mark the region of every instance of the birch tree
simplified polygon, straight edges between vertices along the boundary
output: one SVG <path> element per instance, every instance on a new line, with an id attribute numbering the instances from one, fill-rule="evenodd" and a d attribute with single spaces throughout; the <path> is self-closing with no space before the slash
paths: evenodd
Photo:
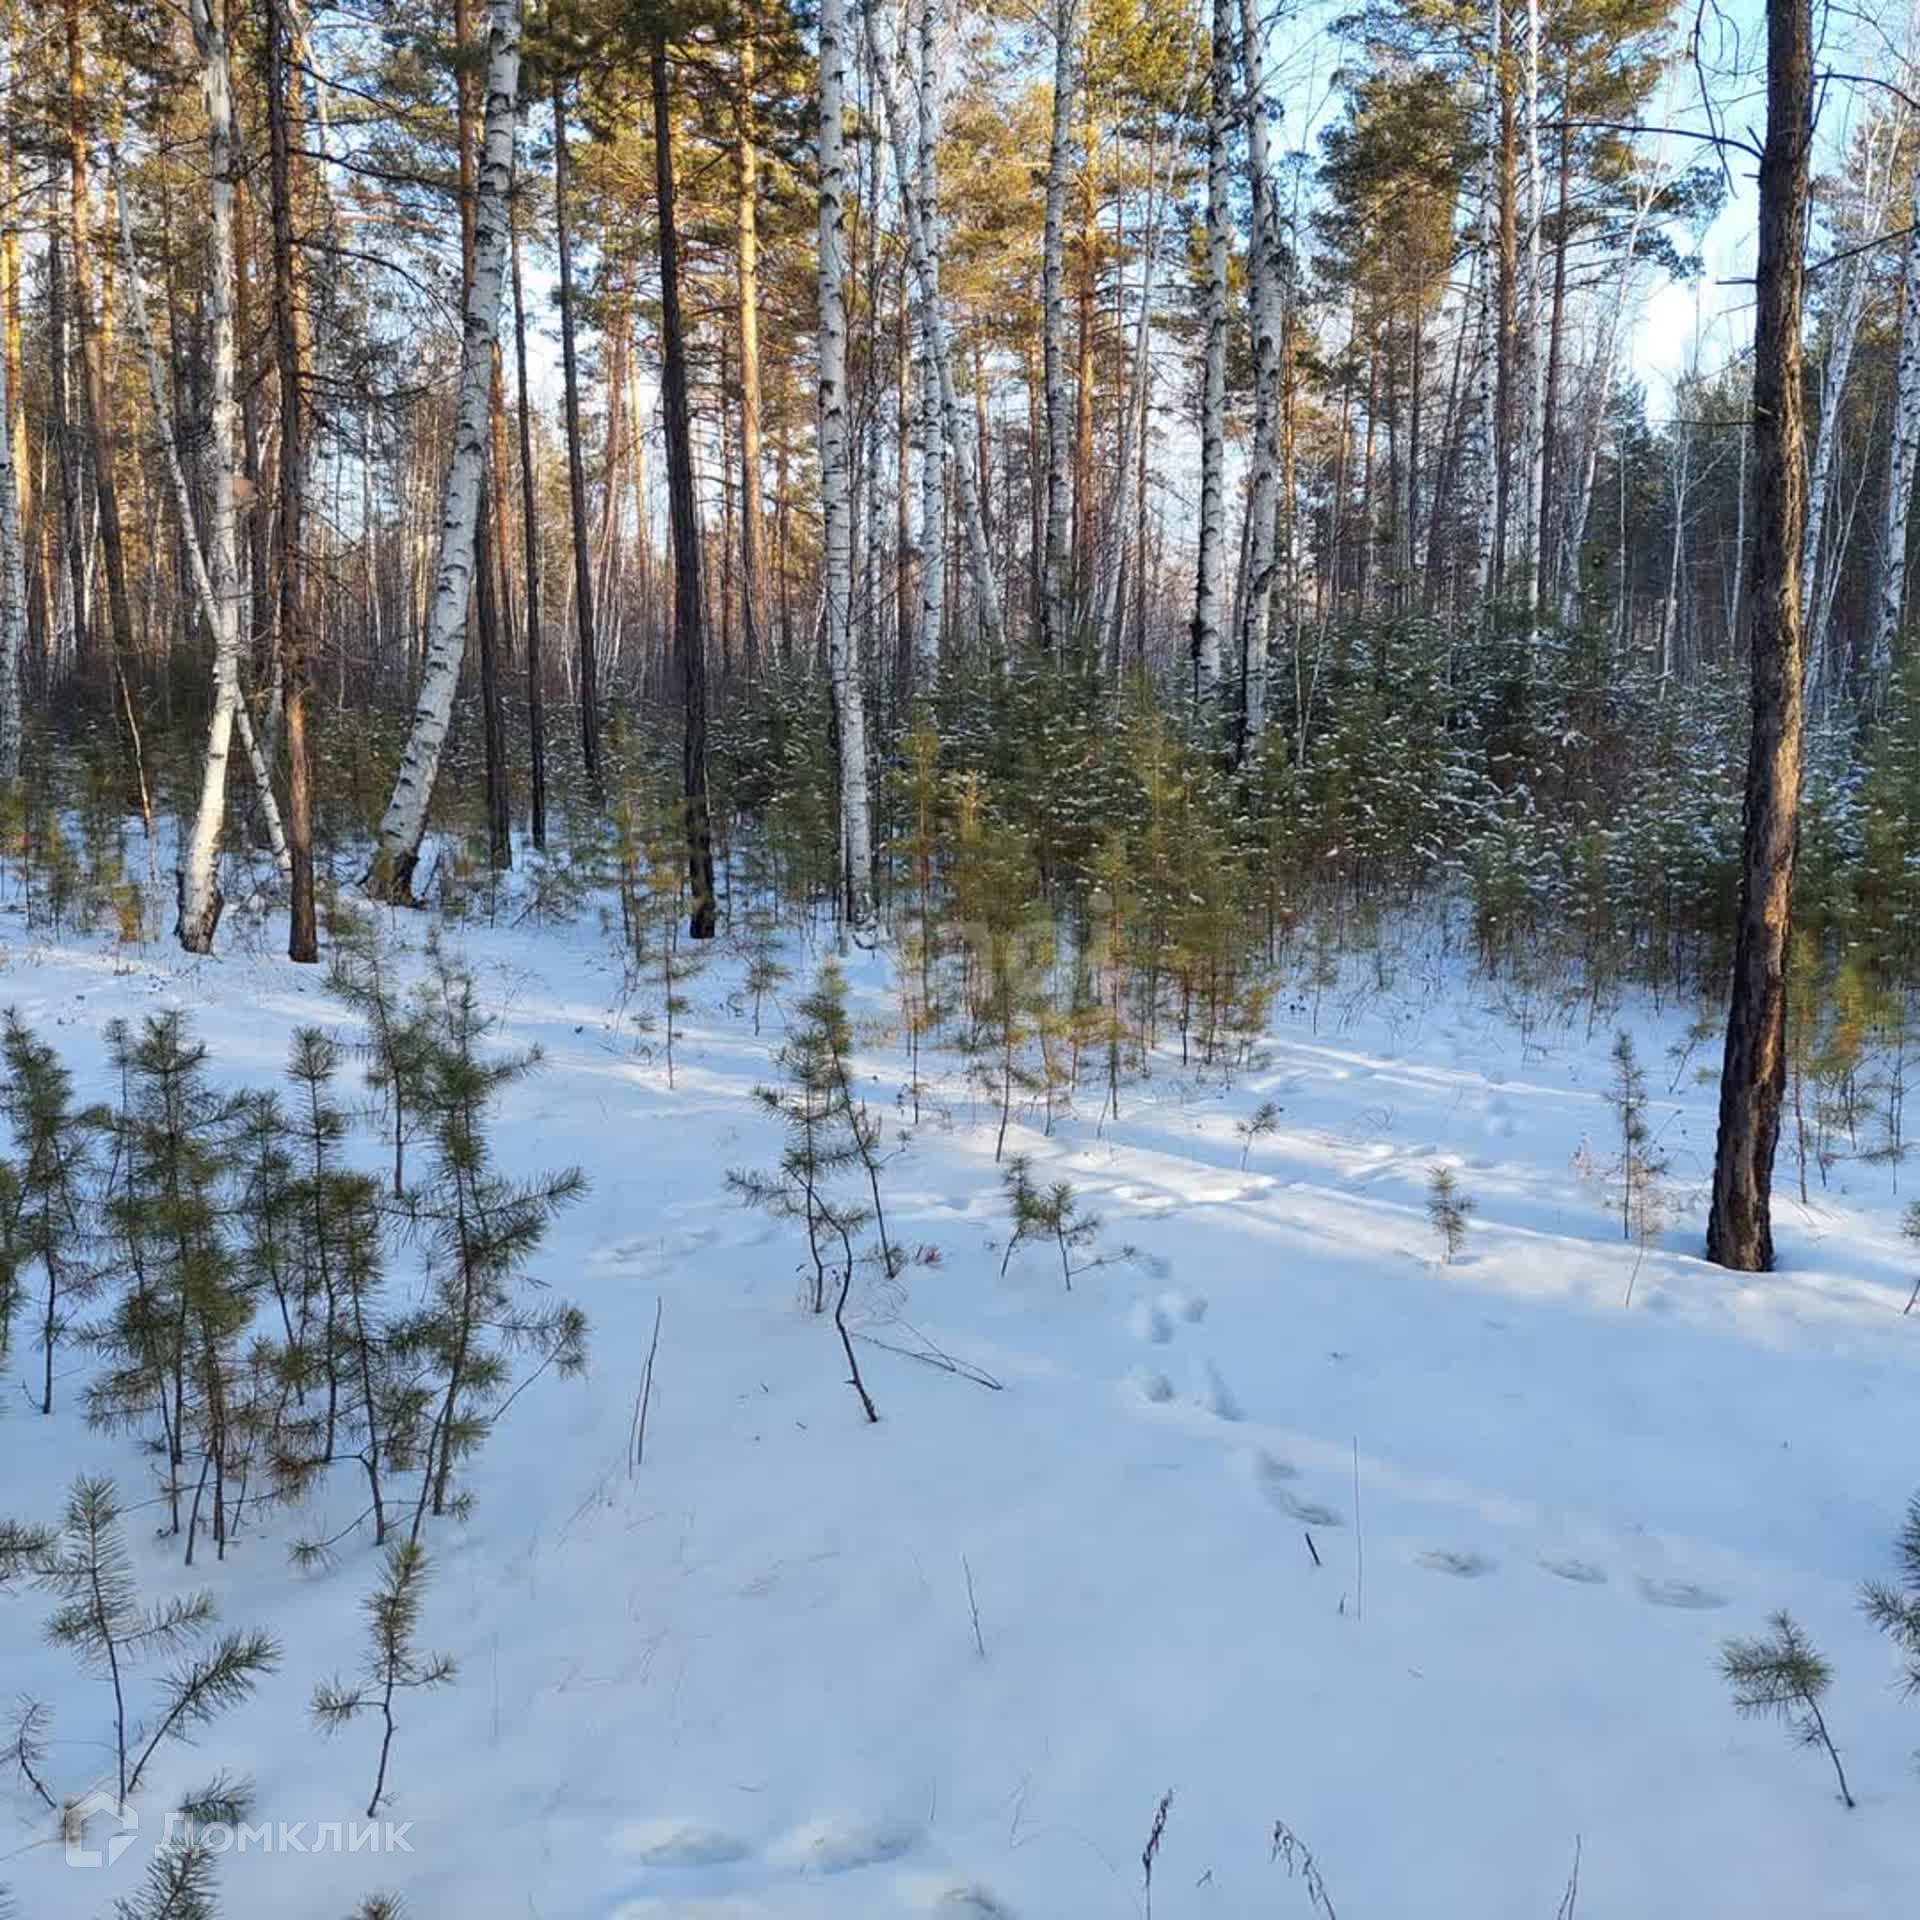
<path id="1" fill-rule="evenodd" d="M 824 615 L 828 664 L 838 732 L 843 909 L 856 936 L 863 938 L 872 920 L 872 855 L 867 799 L 867 754 L 863 692 L 852 622 L 851 428 L 847 377 L 845 112 L 853 48 L 846 0 L 823 0 L 819 23 L 818 216 L 818 447 L 821 477 Z M 896 155 L 903 184 L 912 169 Z"/>
<path id="2" fill-rule="evenodd" d="M 901 211 L 907 234 L 909 265 L 920 295 L 938 389 L 944 435 L 969 552 L 976 613 L 993 662 L 1005 663 L 1004 625 L 979 492 L 973 430 L 962 405 L 954 368 L 951 336 L 941 302 L 924 210 L 920 198 L 910 136 L 887 52 L 876 43 L 872 66 L 900 182 L 915 182 L 911 189 L 903 186 Z M 868 10 L 868 33 L 873 33 L 873 12 Z"/>
<path id="3" fill-rule="evenodd" d="M 1067 636 L 1071 562 L 1073 415 L 1066 380 L 1066 312 L 1064 255 L 1065 208 L 1073 145 L 1079 0 L 1053 0 L 1052 18 L 1055 46 L 1051 139 L 1046 186 L 1042 268 L 1043 382 L 1047 434 L 1045 543 L 1042 606 L 1042 643 L 1051 650 L 1063 647 Z"/>
<path id="4" fill-rule="evenodd" d="M 490 0 L 483 133 L 474 218 L 474 268 L 465 290 L 463 338 L 452 447 L 442 496 L 433 594 L 429 610 L 422 685 L 394 788 L 381 823 L 368 888 L 387 901 L 409 901 L 431 797 L 457 691 L 473 577 L 480 490 L 487 449 L 492 368 L 507 253 L 507 215 L 512 166 L 521 23 L 519 0 Z"/>
<path id="5" fill-rule="evenodd" d="M 1880 565 L 1872 613 L 1869 658 L 1874 687 L 1883 689 L 1891 672 L 1894 642 L 1903 609 L 1907 560 L 1907 532 L 1920 438 L 1920 169 L 1917 165 L 1912 176 L 1909 232 L 1904 253 L 1900 332 L 1889 465 L 1881 532 Z"/>
<path id="6" fill-rule="evenodd" d="M 915 84 L 918 142 L 916 185 L 927 242 L 929 291 L 914 294 L 920 363 L 917 427 L 921 460 L 920 601 L 916 645 L 916 680 L 926 688 L 933 684 L 945 622 L 948 462 L 935 337 L 929 315 L 940 299 L 943 229 L 939 195 L 938 149 L 943 115 L 945 67 L 941 54 L 941 0 L 913 0 L 912 25 L 917 41 Z"/>
<path id="7" fill-rule="evenodd" d="M 1284 258 L 1278 187 L 1272 165 L 1270 112 L 1265 85 L 1261 31 L 1254 0 L 1241 0 L 1242 63 L 1247 105 L 1252 222 L 1249 261 L 1249 293 L 1254 367 L 1254 414 L 1249 506 L 1248 570 L 1240 644 L 1245 685 L 1245 736 L 1249 745 L 1258 739 L 1265 725 L 1270 615 L 1277 564 L 1277 500 L 1281 454 L 1280 366 L 1285 315 L 1282 281 Z"/>
<path id="8" fill-rule="evenodd" d="M 1196 702 L 1216 689 L 1220 675 L 1225 577 L 1225 401 L 1228 330 L 1228 223 L 1229 149 L 1233 120 L 1233 0 L 1212 0 L 1211 67 L 1208 124 L 1207 259 L 1204 368 L 1201 417 L 1201 487 L 1197 587 L 1192 632 L 1194 691 Z"/>
<path id="9" fill-rule="evenodd" d="M 209 953 L 223 905 L 216 872 L 225 815 L 225 787 L 238 693 L 239 624 L 235 490 L 238 413 L 236 394 L 236 343 L 232 298 L 234 254 L 234 139 L 232 79 L 223 0 L 190 0 L 189 12 L 208 120 L 210 190 L 209 271 L 205 296 L 211 347 L 211 501 L 208 523 L 207 600 L 214 649 L 213 698 L 199 799 L 179 880 L 179 939 L 188 952 Z"/>

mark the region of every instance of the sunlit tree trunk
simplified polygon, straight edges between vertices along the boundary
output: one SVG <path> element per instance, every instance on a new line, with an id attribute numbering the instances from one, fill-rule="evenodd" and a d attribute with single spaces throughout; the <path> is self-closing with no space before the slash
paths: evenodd
<path id="1" fill-rule="evenodd" d="M 917 294 L 920 347 L 918 430 L 921 464 L 920 527 L 920 601 L 916 633 L 917 681 L 930 689 L 937 671 L 946 618 L 948 456 L 931 307 L 939 303 L 944 232 L 940 210 L 938 157 L 945 80 L 940 41 L 941 0 L 911 0 L 918 55 L 914 62 L 917 145 L 916 181 L 925 232 L 931 299 L 924 290 Z"/>
<path id="2" fill-rule="evenodd" d="M 845 112 L 854 48 L 845 0 L 823 0 L 820 17 L 819 117 L 817 134 L 818 196 L 818 431 L 822 497 L 825 640 L 838 734 L 842 903 L 850 927 L 863 938 L 872 920 L 872 854 L 869 825 L 864 697 L 852 619 L 851 427 L 847 381 Z M 903 184 L 912 169 L 900 166 Z"/>
<path id="3" fill-rule="evenodd" d="M 1079 0 L 1053 0 L 1051 23 L 1055 42 L 1051 139 L 1045 196 L 1042 272 L 1043 400 L 1046 421 L 1045 518 L 1041 636 L 1044 647 L 1057 650 L 1065 644 L 1068 632 L 1071 558 L 1073 412 L 1070 406 L 1066 367 L 1065 214 L 1073 145 Z"/>
<path id="4" fill-rule="evenodd" d="M 210 189 L 209 274 L 205 297 L 210 334 L 211 430 L 207 575 L 214 658 L 213 699 L 200 795 L 181 870 L 178 933 L 185 950 L 209 953 L 223 905 L 216 872 L 224 823 L 227 767 L 238 695 L 238 599 L 235 478 L 237 454 L 236 349 L 233 309 L 234 137 L 231 69 L 223 0 L 190 0 L 190 21 L 201 64 L 201 81 L 208 121 Z"/>
<path id="5" fill-rule="evenodd" d="M 1225 507 L 1225 409 L 1228 333 L 1229 151 L 1234 113 L 1233 88 L 1234 53 L 1233 0 L 1213 0 L 1207 172 L 1205 335 L 1200 431 L 1200 494 L 1196 598 L 1192 627 L 1193 683 L 1196 701 L 1213 694 L 1220 677 L 1226 564 Z"/>
<path id="6" fill-rule="evenodd" d="M 1261 737 L 1266 719 L 1270 619 L 1277 568 L 1277 503 L 1281 458 L 1280 368 L 1284 327 L 1283 241 L 1277 183 L 1271 153 L 1270 108 L 1266 93 L 1261 28 L 1254 0 L 1241 0 L 1242 63 L 1246 90 L 1252 220 L 1249 259 L 1249 302 L 1253 350 L 1254 414 L 1248 506 L 1249 524 L 1241 654 L 1245 693 L 1245 736 L 1249 746 Z"/>
<path id="7" fill-rule="evenodd" d="M 759 337 L 758 228 L 758 152 L 755 115 L 756 58 L 753 26 L 750 17 L 742 26 L 737 118 L 738 164 L 736 211 L 740 377 L 740 527 L 742 648 L 746 677 L 757 678 L 767 643 L 766 564 L 762 493 L 762 392 Z"/>
<path id="8" fill-rule="evenodd" d="M 1801 336 L 1812 132 L 1813 50 L 1809 0 L 1767 0 L 1767 130 L 1760 164 L 1753 394 L 1754 530 L 1747 589 L 1752 683 L 1752 721 L 1745 792 L 1742 888 L 1737 922 L 1707 1243 L 1708 1259 L 1737 1270 L 1764 1271 L 1772 1267 L 1771 1184 L 1786 1072 L 1786 964 L 1790 938 L 1804 714 L 1801 560 L 1805 510 L 1801 465 L 1803 421 Z"/>
<path id="9" fill-rule="evenodd" d="M 1882 520 L 1880 565 L 1868 655 L 1874 688 L 1883 690 L 1890 676 L 1905 594 L 1909 518 L 1917 458 L 1920 454 L 1920 168 L 1913 171 L 1910 208 L 1910 229 L 1904 252 L 1900 333 L 1889 467 Z"/>
<path id="10" fill-rule="evenodd" d="M 516 404 L 523 524 L 526 656 L 530 770 L 530 832 L 535 849 L 545 850 L 547 818 L 546 751 L 542 638 L 541 567 L 536 480 L 531 432 L 524 306 L 518 224 L 510 220 L 510 249 L 517 381 Z"/>
<path id="11" fill-rule="evenodd" d="M 460 676 L 468 605 L 474 582 L 475 547 L 489 423 L 489 391 L 507 251 L 506 216 L 510 184 L 520 37 L 520 0 L 491 0 L 483 134 L 475 208 L 474 270 L 467 285 L 452 448 L 442 498 L 433 592 L 428 617 L 421 689 L 394 788 L 381 823 L 369 885 L 384 899 L 409 900 L 431 798 Z"/>

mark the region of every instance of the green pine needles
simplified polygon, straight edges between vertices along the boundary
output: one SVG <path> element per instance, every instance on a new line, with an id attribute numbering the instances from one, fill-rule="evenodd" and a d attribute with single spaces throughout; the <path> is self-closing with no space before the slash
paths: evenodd
<path id="1" fill-rule="evenodd" d="M 1720 1670 L 1731 1690 L 1736 1711 L 1744 1717 L 1778 1719 L 1786 1725 L 1797 1745 L 1824 1750 L 1834 1769 L 1844 1805 L 1851 1810 L 1855 1806 L 1838 1752 L 1829 1733 L 1820 1703 L 1831 1685 L 1831 1669 L 1787 1611 L 1781 1609 L 1770 1616 L 1768 1634 L 1754 1638 L 1729 1638 L 1721 1645 Z"/>

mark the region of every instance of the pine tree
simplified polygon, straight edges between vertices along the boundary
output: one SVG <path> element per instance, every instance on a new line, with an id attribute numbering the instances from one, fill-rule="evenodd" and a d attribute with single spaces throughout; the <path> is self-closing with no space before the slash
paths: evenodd
<path id="1" fill-rule="evenodd" d="M 1645 1072 L 1630 1034 L 1624 1029 L 1617 1031 L 1611 1052 L 1612 1078 L 1607 1097 L 1616 1114 L 1621 1149 L 1615 1172 L 1620 1184 L 1620 1202 L 1623 1239 L 1639 1239 L 1643 1249 L 1658 1233 L 1662 1209 L 1658 1183 L 1666 1170 L 1665 1159 L 1656 1152 L 1647 1116 L 1648 1100 Z"/>
<path id="2" fill-rule="evenodd" d="M 1003 1256 L 1001 1272 L 1004 1277 L 1013 1253 L 1027 1239 L 1052 1239 L 1059 1257 L 1065 1289 L 1071 1291 L 1074 1277 L 1106 1262 L 1098 1260 L 1075 1266 L 1072 1257 L 1074 1251 L 1093 1242 L 1101 1225 L 1099 1217 L 1082 1211 L 1075 1188 L 1067 1181 L 1052 1182 L 1043 1188 L 1033 1181 L 1030 1157 L 1016 1154 L 1004 1167 L 1000 1181 L 1008 1204 L 1012 1229 Z"/>
<path id="3" fill-rule="evenodd" d="M 1266 1099 L 1253 1112 L 1235 1123 L 1235 1132 L 1243 1140 L 1242 1169 L 1247 1169 L 1252 1146 L 1257 1140 L 1274 1133 L 1277 1129 L 1283 1110 L 1277 1103 Z"/>
<path id="4" fill-rule="evenodd" d="M 427 993 L 403 994 L 394 982 L 376 932 L 364 927 L 336 933 L 326 982 L 331 993 L 362 1018 L 364 1033 L 357 1049 L 363 1059 L 366 1082 L 382 1111 L 384 1132 L 392 1147 L 392 1193 L 397 1200 L 405 1193 L 405 1149 L 429 1125 L 424 1105 L 434 1046 L 433 1009 Z M 438 947 L 429 941 L 430 960 Z"/>
<path id="5" fill-rule="evenodd" d="M 35 1582 L 60 1602 L 45 1626 L 49 1642 L 68 1649 L 109 1682 L 113 1697 L 113 1734 L 118 1800 L 124 1803 L 137 1790 L 156 1749 L 167 1740 L 182 1740 L 249 1696 L 260 1678 L 278 1668 L 281 1650 L 271 1636 L 259 1631 L 230 1632 L 193 1652 L 215 1624 L 214 1596 L 204 1591 L 171 1598 L 150 1608 L 141 1604 L 121 1528 L 118 1497 L 111 1481 L 83 1477 L 73 1484 L 59 1536 L 33 1556 Z M 137 1726 L 131 1719 L 128 1692 L 134 1670 L 144 1659 L 172 1653 L 188 1655 L 162 1682 L 152 1717 Z"/>
<path id="6" fill-rule="evenodd" d="M 359 1685 L 349 1688 L 337 1679 L 315 1688 L 310 1708 L 316 1721 L 328 1734 L 343 1728 L 364 1712 L 379 1711 L 382 1731 L 374 1782 L 365 1813 L 373 1818 L 384 1799 L 397 1723 L 394 1705 L 401 1694 L 449 1685 L 457 1672 L 452 1658 L 444 1654 L 422 1654 L 415 1646 L 422 1596 L 429 1572 L 427 1555 L 417 1540 L 398 1541 L 388 1548 L 381 1581 L 365 1603 L 370 1633 Z"/>
<path id="7" fill-rule="evenodd" d="M 72 1310 L 98 1293 L 103 1276 L 95 1263 L 98 1228 L 95 1186 L 98 1174 L 96 1145 L 108 1122 L 104 1108 L 75 1109 L 69 1071 L 10 1007 L 0 1030 L 0 1054 L 7 1070 L 0 1101 L 12 1131 L 15 1155 L 0 1193 L 0 1357 L 5 1354 L 13 1298 L 24 1272 L 38 1268 L 43 1289 L 36 1312 L 43 1361 L 39 1407 L 43 1416 L 53 1412 L 55 1350 L 70 1330 Z"/>
<path id="8" fill-rule="evenodd" d="M 1721 1644 L 1721 1674 L 1731 1688 L 1736 1711 L 1744 1717 L 1782 1719 L 1798 1745 L 1823 1749 L 1833 1765 L 1844 1804 L 1850 1809 L 1855 1805 L 1836 1749 L 1828 1731 L 1820 1703 L 1831 1685 L 1831 1669 L 1786 1610 L 1770 1615 L 1768 1635 L 1756 1639 L 1730 1638 Z"/>
<path id="9" fill-rule="evenodd" d="M 1910 1697 L 1920 1696 L 1920 1493 L 1911 1498 L 1895 1545 L 1899 1571 L 1896 1582 L 1870 1581 L 1862 1586 L 1861 1605 L 1870 1620 L 1893 1641 L 1903 1660 L 1903 1691 Z"/>
<path id="10" fill-rule="evenodd" d="M 430 1291 L 425 1307 L 395 1322 L 390 1334 L 395 1363 L 417 1367 L 431 1389 L 414 1400 L 421 1419 L 398 1437 L 421 1462 L 423 1479 L 409 1537 L 417 1540 L 429 1510 L 436 1517 L 448 1512 L 455 1466 L 477 1449 L 492 1427 L 491 1408 L 505 1390 L 515 1353 L 529 1352 L 567 1378 L 585 1370 L 587 1317 L 570 1303 L 532 1306 L 522 1299 L 528 1268 L 554 1218 L 587 1191 L 578 1167 L 520 1182 L 498 1173 L 486 1130 L 499 1096 L 540 1064 L 539 1050 L 488 1057 L 484 1050 L 498 1020 L 481 1009 L 472 976 L 436 955 L 432 986 L 436 1011 L 432 1048 L 420 1095 L 427 1127 L 428 1167 L 425 1182 L 405 1195 L 405 1216 L 430 1249 Z"/>
<path id="11" fill-rule="evenodd" d="M 896 1278 L 905 1260 L 887 1239 L 879 1197 L 878 1129 L 863 1105 L 852 1099 L 846 1063 L 851 1044 L 843 976 L 831 959 L 822 966 L 811 991 L 795 1006 L 793 1026 L 777 1057 L 784 1084 L 755 1088 L 756 1102 L 782 1124 L 787 1139 L 776 1171 L 729 1170 L 728 1185 L 744 1202 L 804 1228 L 808 1258 L 807 1304 L 817 1315 L 831 1308 L 856 1394 L 870 1424 L 879 1418 L 861 1375 L 845 1315 L 856 1271 L 876 1267 L 884 1284 Z M 865 1177 L 870 1201 L 847 1200 L 833 1191 L 835 1182 L 853 1174 Z M 865 1249 L 858 1239 L 871 1226 L 879 1227 L 879 1246 Z"/>
<path id="12" fill-rule="evenodd" d="M 1430 1223 L 1441 1244 L 1444 1262 L 1451 1264 L 1465 1245 L 1475 1202 L 1463 1193 L 1451 1168 L 1438 1163 L 1430 1168 L 1427 1185 L 1427 1212 Z"/>

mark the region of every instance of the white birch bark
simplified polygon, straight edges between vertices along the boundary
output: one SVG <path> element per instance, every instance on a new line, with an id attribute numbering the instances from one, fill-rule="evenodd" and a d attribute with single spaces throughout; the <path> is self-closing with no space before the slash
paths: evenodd
<path id="1" fill-rule="evenodd" d="M 977 619 L 996 667 L 1005 660 L 1004 625 L 979 496 L 972 422 L 962 404 L 954 369 L 951 336 L 940 299 L 928 228 L 916 183 L 912 191 L 903 193 L 902 214 L 907 231 L 909 262 L 922 300 L 938 391 L 947 452 L 969 553 Z M 876 44 L 873 66 L 896 164 L 897 177 L 903 182 L 916 179 L 908 128 L 886 50 Z M 873 13 L 868 10 L 868 33 L 873 33 Z"/>
<path id="2" fill-rule="evenodd" d="M 1225 575 L 1225 501 L 1224 474 L 1226 354 L 1228 338 L 1228 202 L 1229 146 L 1233 116 L 1233 45 L 1232 0 L 1213 0 L 1208 135 L 1206 335 L 1201 418 L 1201 468 L 1198 567 L 1192 635 L 1195 698 L 1203 699 L 1216 690 L 1220 676 Z"/>
<path id="3" fill-rule="evenodd" d="M 520 0 L 490 0 L 482 141 L 475 204 L 472 276 L 465 290 L 462 350 L 451 453 L 442 496 L 434 584 L 427 622 L 421 690 L 394 787 L 379 832 L 370 886 L 387 898 L 408 899 L 460 676 L 473 574 L 478 505 L 488 441 L 490 385 L 507 251 L 507 208 L 512 169 L 521 26 Z"/>
<path id="4" fill-rule="evenodd" d="M 1631 288 L 1641 234 L 1658 188 L 1650 178 L 1639 193 L 1623 262 L 1613 282 L 1613 289 L 1590 381 L 1591 395 L 1581 426 L 1581 438 L 1574 467 L 1575 483 L 1569 495 L 1565 538 L 1570 562 L 1564 570 L 1561 607 L 1562 619 L 1571 623 L 1578 610 L 1580 556 L 1588 536 L 1600 448 L 1619 350 L 1619 336 Z"/>
<path id="5" fill-rule="evenodd" d="M 1799 586 L 1801 615 L 1806 637 L 1804 685 L 1810 695 L 1819 696 L 1827 678 L 1827 597 L 1819 591 L 1829 497 L 1839 436 L 1840 413 L 1870 281 L 1870 255 L 1859 252 L 1848 265 L 1847 286 L 1835 319 L 1822 381 L 1818 425 L 1809 467 Z M 1869 236 L 1878 224 L 1885 195 L 1873 178 L 1874 156 L 1868 153 L 1868 180 L 1861 197 L 1861 232 Z"/>
<path id="6" fill-rule="evenodd" d="M 1272 165 L 1270 108 L 1265 86 L 1261 29 L 1254 0 L 1241 0 L 1241 49 L 1247 113 L 1252 216 L 1249 262 L 1249 301 L 1253 351 L 1254 415 L 1248 507 L 1249 521 L 1241 651 L 1244 665 L 1246 742 L 1250 748 L 1260 737 L 1266 722 L 1270 614 L 1277 569 L 1277 508 L 1281 455 L 1280 371 L 1285 311 L 1282 282 L 1283 244 L 1278 188 Z"/>
<path id="7" fill-rule="evenodd" d="M 927 319 L 929 301 L 917 292 L 914 301 L 920 368 L 916 423 L 921 463 L 919 621 L 916 652 L 916 684 L 930 690 L 936 676 L 946 617 L 948 459 L 933 334 Z M 912 34 L 917 48 L 914 81 L 918 142 L 916 178 L 929 259 L 932 304 L 938 305 L 944 234 L 939 205 L 938 149 L 943 119 L 945 64 L 942 56 L 940 0 L 913 0 Z"/>
<path id="8" fill-rule="evenodd" d="M 825 646 L 835 711 L 839 755 L 843 903 L 851 931 L 863 938 L 872 921 L 870 832 L 867 803 L 867 752 L 863 693 L 852 620 L 851 436 L 847 380 L 845 115 L 848 78 L 854 52 L 846 0 L 823 0 L 819 20 L 818 219 L 817 264 L 818 451 L 821 473 Z"/>
<path id="9" fill-rule="evenodd" d="M 238 689 L 239 619 L 235 483 L 238 437 L 235 324 L 232 303 L 234 248 L 234 139 L 232 82 L 223 0 L 190 0 L 190 19 L 209 124 L 210 212 L 208 283 L 205 296 L 211 341 L 211 419 L 208 596 L 214 649 L 213 698 L 200 795 L 179 878 L 178 936 L 187 952 L 209 953 L 223 904 L 216 872 L 224 822 L 227 767 Z"/>
<path id="10" fill-rule="evenodd" d="M 1170 191 L 1176 144 L 1169 141 L 1166 166 L 1158 181 L 1154 175 L 1161 131 L 1156 115 L 1147 153 L 1148 204 L 1146 209 L 1139 311 L 1129 394 L 1122 420 L 1118 454 L 1114 555 L 1103 580 L 1098 624 L 1112 669 L 1118 675 L 1122 653 L 1121 634 L 1124 616 L 1121 588 L 1135 514 L 1136 448 L 1145 434 L 1151 377 L 1151 326 L 1155 275 L 1160 243 L 1160 210 Z M 1134 555 L 1134 567 L 1144 564 L 1144 555 Z M 1190 67 L 1180 89 L 1183 96 L 1191 73 Z"/>
<path id="11" fill-rule="evenodd" d="M 239 616 L 248 599 L 235 557 L 232 584 L 226 599 L 216 588 L 206 552 L 199 537 L 189 487 L 169 419 L 165 377 L 151 326 L 135 255 L 129 210 L 116 151 L 110 159 L 130 313 L 136 339 L 142 350 L 156 426 L 197 599 L 217 651 L 222 622 L 231 616 L 235 624 L 235 703 L 232 716 L 249 763 L 262 820 L 277 871 L 283 880 L 291 877 L 291 859 L 267 761 L 253 729 L 247 703 L 238 686 Z"/>
<path id="12" fill-rule="evenodd" d="M 1064 255 L 1065 206 L 1073 145 L 1079 0 L 1054 0 L 1051 19 L 1056 42 L 1050 152 L 1045 193 L 1042 281 L 1043 329 L 1043 383 L 1047 441 L 1042 619 L 1042 644 L 1049 649 L 1061 648 L 1067 639 L 1071 560 L 1069 545 L 1071 519 L 1074 416 L 1066 379 L 1066 309 Z"/>
<path id="13" fill-rule="evenodd" d="M 1519 348 L 1523 409 L 1521 560 L 1525 570 L 1523 585 L 1525 605 L 1530 613 L 1537 613 L 1539 598 L 1541 508 L 1544 450 L 1544 357 L 1541 351 L 1541 241 L 1542 181 L 1539 117 L 1539 74 L 1540 24 L 1538 0 L 1527 0 L 1522 55 L 1524 165 L 1522 183 L 1525 250 Z"/>
<path id="14" fill-rule="evenodd" d="M 1868 658 L 1875 687 L 1884 688 L 1892 668 L 1894 642 L 1903 609 L 1907 559 L 1907 532 L 1920 438 L 1920 167 L 1914 168 L 1910 218 L 1914 230 L 1909 233 L 1904 259 L 1900 334 L 1889 467 L 1881 530 L 1881 559 Z"/>

